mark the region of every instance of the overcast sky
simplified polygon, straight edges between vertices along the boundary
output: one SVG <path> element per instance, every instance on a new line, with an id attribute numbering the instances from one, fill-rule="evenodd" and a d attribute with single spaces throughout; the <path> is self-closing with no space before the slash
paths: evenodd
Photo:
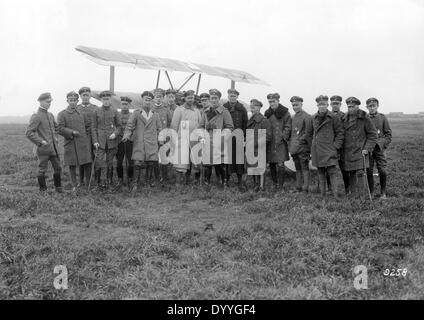
<path id="1" fill-rule="evenodd" d="M 256 98 L 266 103 L 266 93 L 279 92 L 283 105 L 290 106 L 289 100 L 292 95 L 303 96 L 305 109 L 311 113 L 316 111 L 315 97 L 321 94 L 359 97 L 364 102 L 370 95 L 379 98 L 382 112 L 402 111 L 408 113 L 424 111 L 423 93 L 424 83 L 424 0 L 354 0 L 350 1 L 322 0 L 299 0 L 287 1 L 275 0 L 235 1 L 226 0 L 144 1 L 114 0 L 0 0 L 0 7 L 0 100 L 0 116 L 30 114 L 38 108 L 36 99 L 41 92 L 51 91 L 54 99 L 51 110 L 55 114 L 66 107 L 65 94 L 86 85 L 94 89 L 108 89 L 108 68 L 95 64 L 73 49 L 78 45 L 83 45 L 118 50 L 244 70 L 268 82 L 271 87 L 237 83 L 241 99 L 245 101 Z M 138 69 L 117 68 L 115 90 L 142 92 L 154 88 L 156 81 L 156 72 Z M 231 83 L 228 79 L 206 76 L 202 77 L 201 92 L 213 87 L 225 92 Z M 174 72 L 170 75 L 179 85 L 188 74 Z M 168 88 L 166 77 L 162 77 L 160 87 Z M 195 88 L 197 82 L 193 79 L 188 88 Z"/>

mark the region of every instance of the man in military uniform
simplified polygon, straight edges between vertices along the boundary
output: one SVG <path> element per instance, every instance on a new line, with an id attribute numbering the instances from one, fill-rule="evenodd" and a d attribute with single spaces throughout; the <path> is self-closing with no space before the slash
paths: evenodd
<path id="1" fill-rule="evenodd" d="M 313 166 L 317 167 L 318 171 L 319 186 L 320 192 L 323 197 L 326 195 L 326 174 L 330 177 L 331 184 L 333 188 L 333 193 L 334 197 L 338 198 L 337 187 L 337 171 L 336 167 L 339 158 L 338 153 L 343 144 L 344 132 L 341 121 L 338 117 L 328 110 L 328 96 L 321 95 L 316 98 L 318 112 L 313 117 L 313 137 L 311 149 L 312 159 Z"/>
<path id="2" fill-rule="evenodd" d="M 248 118 L 247 111 L 243 105 L 238 101 L 239 92 L 234 89 L 227 90 L 228 97 L 228 101 L 223 106 L 229 111 L 233 121 L 234 131 L 238 129 L 242 131 L 243 137 L 243 141 L 246 134 L 246 129 Z M 243 183 L 242 178 L 244 171 L 244 163 L 238 164 L 237 161 L 237 141 L 235 135 L 232 138 L 232 159 L 230 159 L 231 163 L 227 167 L 226 173 L 227 175 L 227 181 L 229 181 L 232 173 L 237 173 L 237 184 L 239 188 L 243 190 Z M 244 157 L 244 151 L 243 154 Z"/>
<path id="3" fill-rule="evenodd" d="M 123 96 L 121 99 L 121 111 L 120 115 L 121 119 L 121 129 L 117 139 L 119 143 L 117 152 L 116 156 L 117 162 L 117 168 L 118 183 L 117 188 L 121 187 L 123 183 L 123 167 L 124 159 L 125 157 L 128 182 L 128 185 L 130 185 L 133 177 L 133 166 L 132 155 L 133 143 L 131 140 L 131 136 L 125 143 L 122 140 L 127 123 L 131 114 L 129 110 L 129 107 L 132 101 L 129 97 Z"/>
<path id="4" fill-rule="evenodd" d="M 373 151 L 370 153 L 369 158 L 370 162 L 367 171 L 367 175 L 369 184 L 370 192 L 373 193 L 374 191 L 374 182 L 373 173 L 374 163 L 376 164 L 379 175 L 381 193 L 380 191 L 381 198 L 386 199 L 386 184 L 387 176 L 386 167 L 387 163 L 385 155 L 385 151 L 388 146 L 391 142 L 392 138 L 392 132 L 388 121 L 385 115 L 378 112 L 379 104 L 378 99 L 374 98 L 369 98 L 366 102 L 367 107 L 369 111 L 369 115 L 375 126 L 377 130 L 378 137 L 376 145 Z"/>
<path id="5" fill-rule="evenodd" d="M 77 106 L 83 115 L 85 115 L 89 122 L 90 128 L 92 124 L 93 120 L 94 113 L 98 107 L 90 102 L 91 94 L 91 89 L 88 87 L 81 87 L 78 92 L 82 102 Z M 80 187 L 84 182 L 84 178 L 87 182 L 91 176 L 85 177 L 85 173 L 91 173 L 91 166 L 90 168 L 90 172 L 86 171 L 83 166 L 79 166 L 79 171 Z M 94 160 L 94 148 L 92 142 L 91 133 L 88 138 L 90 143 L 90 152 L 93 162 Z"/>
<path id="6" fill-rule="evenodd" d="M 88 186 L 89 179 L 91 175 L 91 165 L 92 161 L 91 152 L 91 133 L 90 122 L 87 115 L 82 113 L 81 109 L 77 107 L 79 97 L 76 92 L 70 92 L 66 95 L 67 99 L 68 107 L 59 113 L 57 118 L 58 126 L 58 133 L 64 137 L 64 165 L 69 167 L 70 176 L 72 185 L 72 191 L 76 191 L 78 186 L 77 187 L 76 169 L 79 168 L 80 172 L 84 172 L 86 180 Z M 81 178 L 80 186 L 84 185 L 84 180 Z"/>
<path id="7" fill-rule="evenodd" d="M 312 117 L 303 110 L 303 97 L 293 96 L 290 100 L 295 113 L 292 117 L 292 129 L 289 147 L 289 151 L 292 156 L 296 170 L 296 192 L 308 192 L 309 190 L 310 173 L 309 168 L 309 162 L 311 154 L 311 146 L 313 134 L 313 130 Z"/>
<path id="8" fill-rule="evenodd" d="M 164 94 L 165 94 L 164 89 L 158 88 L 153 90 L 153 94 L 154 98 L 153 100 L 154 104 L 153 103 L 152 111 L 158 114 L 161 122 L 161 126 L 162 130 L 170 127 L 172 119 L 173 112 L 170 111 L 169 106 L 165 106 L 163 102 Z M 154 164 L 159 167 L 154 167 L 155 177 L 160 177 L 160 183 L 163 184 L 168 182 L 168 164 L 163 164 L 160 158 L 159 161 Z M 159 173 L 160 170 L 160 175 Z"/>
<path id="9" fill-rule="evenodd" d="M 177 91 L 173 89 L 169 89 L 165 91 L 166 99 L 166 104 L 171 114 L 171 118 L 173 114 L 178 105 L 177 105 L 176 101 L 176 97 Z"/>
<path id="10" fill-rule="evenodd" d="M 345 114 L 345 113 L 341 111 L 342 97 L 337 95 L 333 95 L 330 99 L 330 105 L 332 109 L 332 113 L 341 119 Z M 348 183 L 349 178 L 348 174 L 342 170 L 341 160 L 339 158 L 339 167 L 342 173 L 343 180 L 345 188 L 347 187 L 349 182 Z M 327 178 L 327 182 L 329 193 L 333 193 L 331 185 L 330 176 L 328 175 L 325 177 Z"/>
<path id="11" fill-rule="evenodd" d="M 199 97 L 200 97 L 200 102 L 201 108 L 198 108 L 202 116 L 204 112 L 204 110 L 206 110 L 210 104 L 209 99 L 210 99 L 210 95 L 207 93 L 201 93 Z"/>
<path id="12" fill-rule="evenodd" d="M 292 124 L 291 116 L 287 108 L 279 103 L 280 95 L 277 93 L 271 93 L 267 95 L 268 102 L 270 106 L 265 112 L 265 116 L 269 121 L 271 125 L 272 138 L 269 147 L 267 150 L 267 161 L 269 164 L 275 191 L 276 190 L 283 187 L 284 179 L 285 161 L 289 160 L 288 142 L 290 139 Z"/>
<path id="13" fill-rule="evenodd" d="M 366 195 L 365 180 L 365 169 L 369 167 L 369 154 L 373 152 L 377 141 L 377 131 L 373 122 L 369 116 L 365 111 L 359 109 L 360 100 L 354 97 L 349 97 L 346 102 L 349 112 L 342 117 L 342 122 L 345 132 L 345 137 L 341 153 L 342 165 L 342 170 L 347 171 L 349 178 L 349 183 L 346 189 L 347 194 L 352 193 L 358 196 L 362 197 Z"/>
<path id="14" fill-rule="evenodd" d="M 37 113 L 33 114 L 30 120 L 26 133 L 27 138 L 34 144 L 37 146 L 37 155 L 39 162 L 39 168 L 37 177 L 40 190 L 42 192 L 47 190 L 45 175 L 47 171 L 49 160 L 53 168 L 54 172 L 53 176 L 56 192 L 61 193 L 63 192 L 61 185 L 61 168 L 58 150 L 58 140 L 56 135 L 57 127 L 53 114 L 47 111 L 51 107 L 52 98 L 50 93 L 44 93 L 39 96 L 38 100 L 40 105 Z"/>
<path id="15" fill-rule="evenodd" d="M 119 112 L 111 105 L 111 99 L 112 93 L 109 91 L 102 91 L 99 96 L 103 105 L 94 112 L 92 127 L 92 141 L 96 151 L 96 156 L 97 160 L 95 166 L 95 173 L 97 182 L 99 186 L 107 186 L 112 184 L 113 178 L 113 160 L 116 155 L 119 142 L 117 138 L 121 130 L 121 121 Z M 107 168 L 106 183 L 102 184 L 101 173 L 104 166 Z M 106 162 L 104 159 L 106 156 Z"/>

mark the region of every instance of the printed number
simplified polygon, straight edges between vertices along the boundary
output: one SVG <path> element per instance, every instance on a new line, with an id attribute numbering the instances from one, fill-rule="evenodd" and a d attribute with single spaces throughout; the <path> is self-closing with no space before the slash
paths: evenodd
<path id="1" fill-rule="evenodd" d="M 384 276 L 396 277 L 400 277 L 401 276 L 406 277 L 408 270 L 407 272 L 407 268 L 401 268 L 399 269 L 385 269 L 383 273 Z"/>

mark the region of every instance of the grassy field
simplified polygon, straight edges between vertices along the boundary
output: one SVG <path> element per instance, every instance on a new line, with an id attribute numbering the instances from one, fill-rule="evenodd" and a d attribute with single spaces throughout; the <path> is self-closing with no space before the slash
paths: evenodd
<path id="1" fill-rule="evenodd" d="M 213 186 L 210 192 L 190 185 L 177 190 L 144 189 L 134 197 L 126 193 L 80 194 L 57 194 L 53 192 L 51 177 L 48 182 L 50 189 L 47 195 L 39 195 L 36 183 L 36 159 L 33 155 L 33 147 L 24 135 L 25 125 L 0 125 L 0 299 L 288 299 L 424 299 L 424 124 L 421 120 L 392 120 L 394 139 L 388 151 L 388 200 L 364 201 L 345 199 L 322 201 L 317 194 L 302 195 L 270 192 L 258 193 L 241 193 L 234 189 L 224 191 Z M 66 265 L 69 275 L 68 290 L 58 291 L 53 286 L 55 265 Z M 353 269 L 357 264 L 368 267 L 368 290 L 355 290 Z M 387 277 L 382 273 L 389 268 L 408 268 L 407 277 Z M 291 190 L 294 179 L 291 175 L 285 191 Z M 213 230 L 205 230 L 206 224 L 213 224 Z M 65 172 L 64 184 L 70 180 Z"/>

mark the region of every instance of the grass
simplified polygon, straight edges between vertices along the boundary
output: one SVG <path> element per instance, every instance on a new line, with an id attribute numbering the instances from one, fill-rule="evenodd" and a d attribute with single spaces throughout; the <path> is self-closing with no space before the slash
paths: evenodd
<path id="1" fill-rule="evenodd" d="M 1 125 L 0 131 L 0 299 L 424 299 L 424 161 L 423 122 L 408 120 L 393 120 L 394 140 L 387 153 L 389 166 L 388 199 L 370 202 L 343 198 L 339 201 L 320 199 L 317 194 L 301 195 L 270 192 L 258 193 L 241 193 L 236 190 L 224 191 L 213 186 L 210 191 L 195 187 L 185 187 L 179 190 L 144 189 L 134 197 L 126 193 L 80 194 L 57 194 L 53 192 L 51 177 L 48 182 L 50 190 L 46 195 L 39 195 L 36 183 L 36 159 L 32 154 L 33 146 L 24 138 L 25 125 Z M 361 264 L 368 267 L 368 290 L 356 290 L 353 286 L 353 267 Z M 55 265 L 67 265 L 69 290 L 54 290 Z M 408 268 L 408 276 L 396 278 L 383 276 L 386 268 Z M 291 174 L 285 190 L 293 189 L 293 178 Z M 207 224 L 214 226 L 209 230 L 204 230 Z M 70 180 L 65 172 L 65 184 Z"/>

